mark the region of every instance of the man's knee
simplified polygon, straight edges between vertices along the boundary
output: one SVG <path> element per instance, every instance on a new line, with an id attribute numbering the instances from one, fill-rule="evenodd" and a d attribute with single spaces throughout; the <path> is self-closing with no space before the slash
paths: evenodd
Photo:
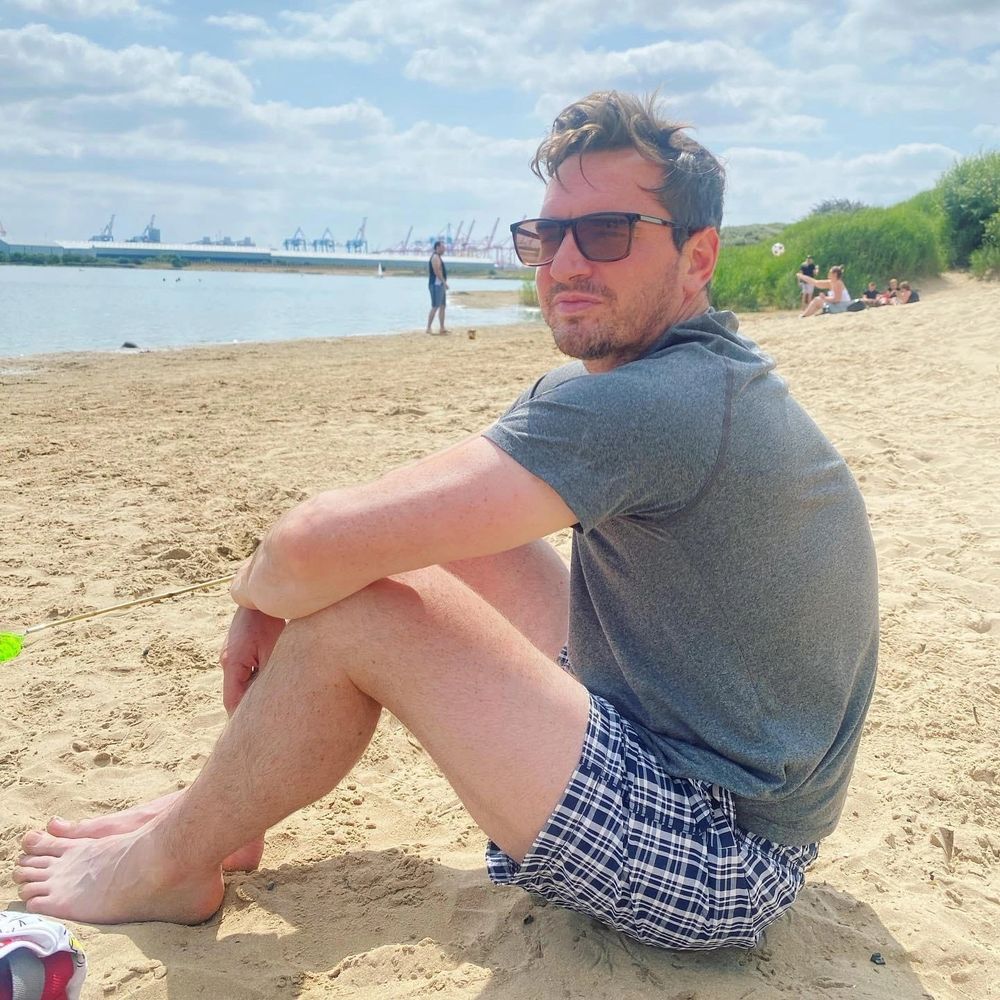
<path id="1" fill-rule="evenodd" d="M 294 638 L 304 638 L 311 643 L 319 643 L 329 655 L 360 648 L 370 649 L 391 644 L 395 640 L 416 639 L 420 632 L 432 624 L 431 603 L 427 599 L 435 586 L 435 577 L 444 574 L 441 570 L 430 569 L 417 571 L 377 580 L 341 601 L 304 618 L 291 621 L 285 630 Z"/>

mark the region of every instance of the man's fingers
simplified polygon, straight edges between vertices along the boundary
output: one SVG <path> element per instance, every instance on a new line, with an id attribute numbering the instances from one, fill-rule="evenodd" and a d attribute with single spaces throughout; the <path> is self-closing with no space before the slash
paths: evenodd
<path id="1" fill-rule="evenodd" d="M 249 665 L 224 667 L 223 700 L 224 706 L 229 716 L 233 713 L 245 694 L 257 673 L 257 668 Z"/>

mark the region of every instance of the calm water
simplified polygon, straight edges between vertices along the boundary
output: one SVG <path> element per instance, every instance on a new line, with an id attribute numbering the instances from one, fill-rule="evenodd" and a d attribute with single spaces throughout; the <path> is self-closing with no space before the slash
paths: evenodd
<path id="1" fill-rule="evenodd" d="M 429 307 L 426 277 L 377 277 L 370 275 L 277 274 L 258 272 L 177 271 L 57 267 L 0 266 L 0 357 L 16 357 L 48 352 L 116 350 L 127 340 L 142 348 L 162 348 L 206 344 L 379 334 L 423 329 Z M 451 303 L 447 311 L 447 326 L 454 328 L 515 322 L 529 315 L 521 308 L 466 309 Z M 518 289 L 520 283 L 515 279 L 450 278 L 449 291 Z"/>

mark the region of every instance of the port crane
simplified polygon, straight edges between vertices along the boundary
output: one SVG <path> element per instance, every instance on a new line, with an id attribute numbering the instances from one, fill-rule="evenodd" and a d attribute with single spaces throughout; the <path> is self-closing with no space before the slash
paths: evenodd
<path id="1" fill-rule="evenodd" d="M 115 214 L 112 214 L 109 221 L 99 234 L 93 235 L 90 239 L 91 242 L 113 242 L 114 240 L 112 229 L 115 218 Z"/>
<path id="2" fill-rule="evenodd" d="M 480 249 L 487 252 L 494 248 L 494 240 L 500 220 L 498 216 L 495 221 L 491 232 L 482 245 Z"/>
<path id="3" fill-rule="evenodd" d="M 460 246 L 461 251 L 466 251 L 470 245 L 471 237 L 476 221 L 474 218 L 465 234 L 464 239 Z"/>
<path id="4" fill-rule="evenodd" d="M 355 237 L 346 242 L 346 248 L 348 252 L 368 253 L 368 244 L 365 238 L 365 233 L 367 218 L 365 217 Z"/>
<path id="5" fill-rule="evenodd" d="M 332 251 L 336 249 L 336 243 L 328 226 L 320 238 L 312 241 L 312 246 L 314 251 Z"/>
<path id="6" fill-rule="evenodd" d="M 304 233 L 301 227 L 298 227 L 292 237 L 284 240 L 284 248 L 287 250 L 307 250 L 307 241 Z"/>
<path id="7" fill-rule="evenodd" d="M 393 245 L 384 249 L 382 252 L 386 252 L 406 254 L 408 251 L 413 229 L 412 224 L 409 228 L 405 238 L 401 243 Z"/>
<path id="8" fill-rule="evenodd" d="M 160 233 L 159 229 L 155 228 L 155 214 L 151 216 L 149 222 L 141 234 L 130 238 L 127 242 L 134 243 L 160 243 Z"/>

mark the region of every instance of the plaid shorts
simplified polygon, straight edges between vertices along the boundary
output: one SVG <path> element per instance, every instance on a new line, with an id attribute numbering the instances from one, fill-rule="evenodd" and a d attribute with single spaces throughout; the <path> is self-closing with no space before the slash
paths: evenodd
<path id="1" fill-rule="evenodd" d="M 552 902 L 586 914 L 646 944 L 675 949 L 707 949 L 726 946 L 754 947 L 763 929 L 791 905 L 804 882 L 805 867 L 817 857 L 818 845 L 780 846 L 735 825 L 731 793 L 708 782 L 666 775 L 659 760 L 644 747 L 634 728 L 610 703 L 592 693 L 589 720 L 580 761 L 561 799 L 520 866 L 491 842 L 486 855 L 489 878 L 496 884 L 517 885 Z"/>

